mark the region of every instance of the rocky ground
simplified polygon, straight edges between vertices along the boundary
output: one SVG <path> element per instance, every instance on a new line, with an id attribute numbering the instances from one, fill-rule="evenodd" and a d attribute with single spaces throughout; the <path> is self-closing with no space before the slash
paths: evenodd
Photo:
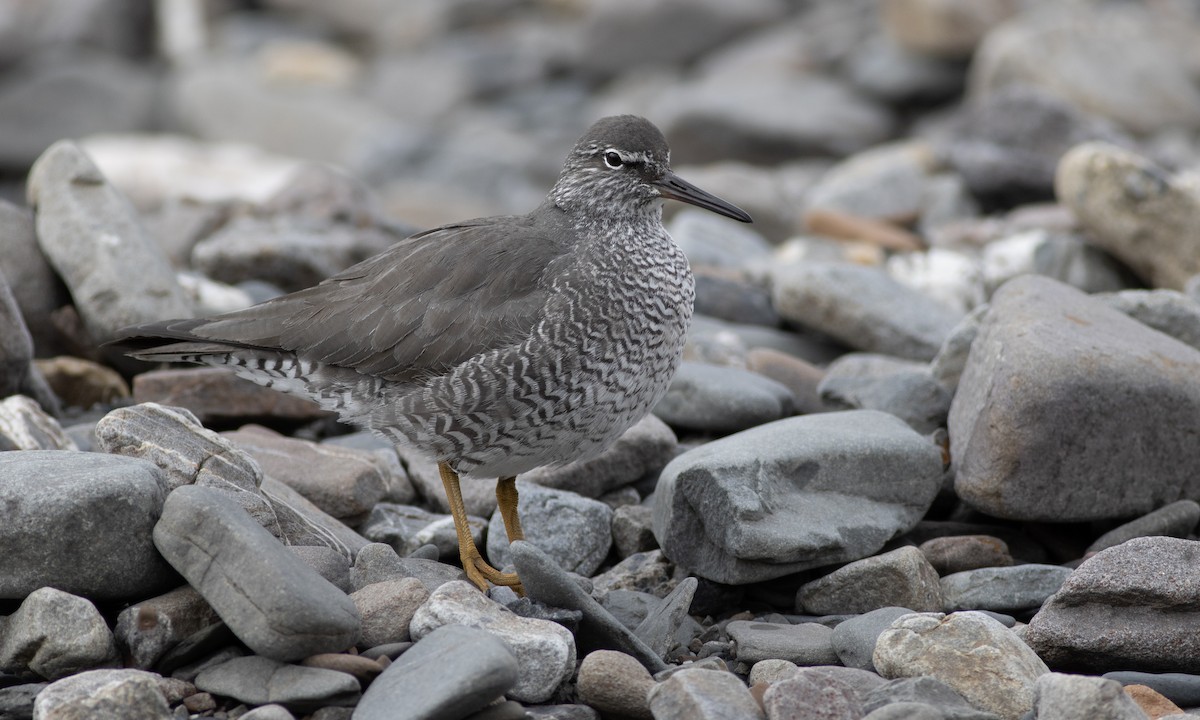
<path id="1" fill-rule="evenodd" d="M 1133 719 L 1200 715 L 1200 16 L 1192 2 L 572 0 L 428 0 L 387 3 L 63 1 L 19 4 L 0 15 L 0 198 L 0 450 L 0 611 L 0 718 L 486 719 L 727 718 L 858 720 Z M 668 226 L 697 273 L 697 311 L 684 364 L 664 402 L 597 460 L 531 472 L 519 481 L 526 542 L 507 545 L 490 478 L 463 484 L 476 541 L 495 564 L 518 570 L 529 597 L 498 588 L 484 595 L 465 582 L 436 468 L 416 453 L 339 425 L 311 405 L 201 368 L 151 368 L 99 349 L 125 324 L 234 309 L 320 280 L 424 226 L 537 205 L 574 139 L 599 115 L 642 113 L 665 129 L 679 174 L 751 211 L 757 223 L 744 227 L 694 209 L 669 208 Z"/>

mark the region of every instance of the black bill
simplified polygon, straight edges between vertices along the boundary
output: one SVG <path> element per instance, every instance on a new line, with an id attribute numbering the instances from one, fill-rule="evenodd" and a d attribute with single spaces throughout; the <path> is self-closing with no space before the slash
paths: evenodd
<path id="1" fill-rule="evenodd" d="M 736 206 L 713 195 L 680 178 L 672 172 L 668 172 L 664 177 L 655 182 L 662 197 L 676 200 L 697 206 L 736 220 L 747 223 L 753 222 L 751 216 Z"/>

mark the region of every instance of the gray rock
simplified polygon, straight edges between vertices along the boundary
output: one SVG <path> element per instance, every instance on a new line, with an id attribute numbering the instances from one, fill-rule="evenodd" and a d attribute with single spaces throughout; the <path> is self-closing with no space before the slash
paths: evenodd
<path id="1" fill-rule="evenodd" d="M 864 699 L 863 706 L 868 713 L 873 713 L 883 708 L 909 704 L 919 704 L 938 709 L 941 717 L 947 720 L 999 720 L 996 714 L 972 707 L 959 693 L 946 684 L 932 677 L 922 676 L 891 680 L 869 692 Z"/>
<path id="2" fill-rule="evenodd" d="M 240 716 L 240 720 L 295 720 L 295 716 L 284 707 L 278 704 L 268 704 L 253 708 L 244 714 Z"/>
<path id="3" fill-rule="evenodd" d="M 130 605 L 119 613 L 114 633 L 118 647 L 131 666 L 140 669 L 152 669 L 166 653 L 193 634 L 220 622 L 219 618 L 202 596 L 189 586 L 183 586 L 159 596 Z"/>
<path id="4" fill-rule="evenodd" d="M 362 548 L 357 554 L 351 572 L 351 587 L 356 591 L 374 583 L 410 577 L 419 578 L 431 593 L 444 583 L 456 580 L 465 580 L 466 576 L 460 568 L 437 561 L 407 557 L 401 559 L 390 546 L 379 543 L 372 543 Z"/>
<path id="5" fill-rule="evenodd" d="M 350 595 L 362 620 L 362 628 L 358 645 L 364 649 L 381 645 L 409 640 L 409 630 L 411 621 L 418 608 L 429 598 L 430 593 L 421 581 L 415 578 L 404 578 L 367 585 Z"/>
<path id="6" fill-rule="evenodd" d="M 607 556 L 612 543 L 611 531 L 613 511 L 604 503 L 586 498 L 570 491 L 547 488 L 518 480 L 517 485 L 520 501 L 520 517 L 527 541 L 536 545 L 568 571 L 591 576 Z M 508 541 L 501 513 L 494 512 L 488 528 L 487 555 L 494 565 L 501 567 L 508 563 Z"/>
<path id="7" fill-rule="evenodd" d="M 629 505 L 616 508 L 613 515 L 612 528 L 613 543 L 619 556 L 623 558 L 639 553 L 658 549 L 658 543 L 653 534 L 653 507 L 638 505 Z"/>
<path id="8" fill-rule="evenodd" d="M 158 682 L 161 678 L 155 674 L 135 669 L 101 669 L 83 672 L 54 682 L 40 692 L 34 702 L 33 717 L 48 720 L 158 720 L 171 717 L 170 709 Z"/>
<path id="9" fill-rule="evenodd" d="M 1070 720 L 1147 720 L 1148 716 L 1131 697 L 1124 692 L 1120 683 L 1107 679 L 1057 673 L 1049 673 L 1038 678 L 1035 691 L 1034 710 L 1037 717 Z"/>
<path id="10" fill-rule="evenodd" d="M 939 102 L 959 95 L 965 83 L 963 68 L 958 64 L 905 49 L 888 36 L 880 35 L 868 40 L 863 46 L 850 56 L 847 70 L 855 85 L 869 95 L 892 104 Z"/>
<path id="11" fill-rule="evenodd" d="M 754 663 L 747 678 L 748 684 L 752 687 L 760 683 L 770 684 L 782 680 L 788 679 L 797 675 L 800 669 L 796 664 L 790 661 L 781 659 L 766 659 Z"/>
<path id="12" fill-rule="evenodd" d="M 747 369 L 770 378 L 782 384 L 791 390 L 796 402 L 795 410 L 797 415 L 822 412 L 827 409 L 820 397 L 818 390 L 819 384 L 824 376 L 824 370 L 809 362 L 782 352 L 768 348 L 753 348 L 747 351 L 745 360 Z"/>
<path id="13" fill-rule="evenodd" d="M 410 625 L 410 633 L 418 641 L 445 625 L 462 625 L 485 630 L 503 641 L 516 658 L 519 666 L 518 680 L 508 692 L 509 697 L 524 702 L 543 702 L 550 698 L 562 683 L 570 677 L 575 667 L 575 642 L 570 632 L 552 621 L 520 617 L 481 593 L 467 581 L 455 581 L 439 587 L 417 611 Z"/>
<path id="14" fill-rule="evenodd" d="M 664 597 L 674 589 L 677 583 L 675 566 L 659 549 L 631 555 L 607 570 L 591 578 L 594 593 L 598 596 L 614 590 L 633 590 L 647 592 L 659 597 Z"/>
<path id="15" fill-rule="evenodd" d="M 659 472 L 675 454 L 677 445 L 676 436 L 667 425 L 653 415 L 648 415 L 617 439 L 615 443 L 597 457 L 564 465 L 538 468 L 521 476 L 523 481 L 551 488 L 569 490 L 585 497 L 595 498 L 632 483 L 650 474 Z"/>
<path id="16" fill-rule="evenodd" d="M 938 708 L 924 703 L 910 702 L 898 702 L 881 707 L 863 716 L 863 720 L 946 720 L 945 714 Z"/>
<path id="17" fill-rule="evenodd" d="M 71 141 L 59 141 L 43 153 L 30 171 L 28 186 L 29 203 L 35 207 L 37 235 L 43 252 L 69 287 L 77 311 L 93 341 L 111 341 L 120 328 L 166 317 L 190 317 L 192 310 L 162 251 L 143 230 L 129 201 L 108 183 L 89 157 Z M 96 238 L 110 238 L 98 243 Z"/>
<path id="18" fill-rule="evenodd" d="M 725 583 L 744 583 L 779 577 L 805 569 L 861 558 L 878 551 L 887 540 L 912 528 L 925 512 L 941 484 L 942 464 L 940 451 L 897 418 L 877 411 L 852 411 L 786 419 L 703 445 L 676 458 L 662 473 L 655 494 L 655 534 L 666 556 L 702 577 Z"/>
<path id="19" fill-rule="evenodd" d="M 1006 543 L 998 538 L 986 535 L 956 535 L 945 537 L 933 538 L 921 544 L 919 548 L 933 567 L 943 576 L 965 571 L 991 567 L 1005 567 L 1013 565 L 1013 558 Z"/>
<path id="20" fill-rule="evenodd" d="M 282 660 L 298 659 L 315 653 L 340 651 L 357 641 L 361 621 L 351 600 L 275 540 L 232 501 L 215 490 L 187 485 L 171 492 L 153 534 L 155 544 L 166 559 L 200 592 L 235 634 L 257 653 Z"/>
<path id="21" fill-rule="evenodd" d="M 661 605 L 662 599 L 650 593 L 633 590 L 613 590 L 596 595 L 600 605 L 630 631 L 635 630 L 641 622 L 645 620 L 650 612 Z"/>
<path id="22" fill-rule="evenodd" d="M 1176 290 L 1124 290 L 1119 292 L 1100 296 L 1109 305 L 1146 325 L 1175 338 L 1195 348 L 1200 349 L 1200 302 Z"/>
<path id="23" fill-rule="evenodd" d="M 1074 521 L 1128 516 L 1198 492 L 1194 475 L 1185 471 L 1194 450 L 1200 462 L 1200 448 L 1190 441 L 1184 428 L 1200 409 L 1200 393 L 1183 380 L 1189 367 L 1200 370 L 1200 352 L 1144 326 L 1065 285 L 1046 278 L 1025 275 L 1004 285 L 994 296 L 951 406 L 949 429 L 956 470 L 955 491 L 969 505 L 997 517 L 1032 520 Z M 1080 367 L 1093 368 L 1088 374 L 1078 373 Z"/>
<path id="24" fill-rule="evenodd" d="M 1037 608 L 1059 589 L 1072 572 L 1071 568 L 1052 565 L 1024 564 L 1010 567 L 989 567 L 955 573 L 942 578 L 940 582 L 946 612 L 951 612 L 959 610 L 984 610 L 1007 612 Z"/>
<path id="25" fill-rule="evenodd" d="M 445 514 L 431 513 L 419 507 L 380 502 L 373 506 L 367 519 L 358 529 L 371 542 L 389 544 L 399 555 L 408 556 L 422 546 L 433 545 L 437 551 L 437 558 L 451 561 L 459 559 L 457 536 L 452 516 Z M 487 520 L 469 515 L 467 518 L 473 541 L 477 547 L 482 544 Z"/>
<path id="26" fill-rule="evenodd" d="M 534 720 L 600 720 L 600 714 L 594 709 L 585 705 L 570 704 L 572 705 L 549 705 L 533 706 L 526 708 L 526 714 Z"/>
<path id="27" fill-rule="evenodd" d="M 1032 85 L 1056 94 L 1071 105 L 1087 109 L 1116 122 L 1135 133 L 1151 133 L 1166 127 L 1196 127 L 1200 113 L 1200 91 L 1191 82 L 1186 68 L 1177 60 L 1194 39 L 1194 30 L 1180 33 L 1179 22 L 1172 13 L 1153 13 L 1140 5 L 1089 9 L 1054 4 L 1043 7 L 1041 12 L 1023 13 L 988 35 L 980 46 L 972 63 L 969 94 L 980 99 L 1011 85 Z M 1128 51 L 1114 55 L 1110 50 L 1119 45 Z"/>
<path id="28" fill-rule="evenodd" d="M 340 590 L 349 594 L 352 590 L 350 578 L 350 562 L 343 554 L 329 547 L 322 545 L 305 546 L 299 545 L 292 545 L 287 548 L 303 562 Z"/>
<path id="29" fill-rule="evenodd" d="M 147 461 L 101 454 L 64 451 L 0 452 L 0 506 L 4 507 L 4 522 L 0 524 L 0 557 L 4 558 L 5 571 L 0 574 L 0 597 L 19 599 L 46 585 L 95 599 L 110 600 L 136 598 L 159 593 L 178 583 L 178 577 L 158 554 L 151 539 L 152 528 L 162 509 L 165 496 L 162 473 Z M 87 523 L 86 543 L 78 532 L 62 529 L 80 527 L 80 523 Z"/>
<path id="30" fill-rule="evenodd" d="M 1017 720 L 1033 708 L 1035 680 L 1049 671 L 1044 662 L 1015 634 L 993 619 L 979 612 L 961 612 L 949 615 L 933 614 L 916 614 L 901 617 L 879 636 L 874 653 L 874 664 L 884 678 L 929 676 L 948 685 L 976 708 L 990 712 L 1008 720 Z"/>
<path id="31" fill-rule="evenodd" d="M 992 29 L 1014 14 L 1020 7 L 1007 0 L 978 1 L 967 4 L 946 5 L 928 0 L 891 0 L 883 7 L 882 20 L 887 34 L 903 47 L 925 56 L 952 59 L 967 59 Z"/>
<path id="32" fill-rule="evenodd" d="M 267 475 L 261 487 L 261 494 L 279 524 L 280 540 L 288 544 L 326 546 L 338 552 L 349 560 L 370 542 L 340 521 L 326 513 L 289 486 Z M 241 499 L 241 495 L 234 495 L 235 500 Z"/>
<path id="33" fill-rule="evenodd" d="M 675 644 L 675 638 L 681 625 L 688 617 L 689 610 L 698 584 L 697 579 L 689 577 L 680 582 L 672 592 L 647 614 L 634 630 L 635 635 L 641 639 L 655 652 L 664 659 Z"/>
<path id="34" fill-rule="evenodd" d="M 666 668 L 665 663 L 652 649 L 580 587 L 568 573 L 537 547 L 523 540 L 510 545 L 510 558 L 516 567 L 528 597 L 548 605 L 581 611 L 583 620 L 577 634 L 580 647 L 587 650 L 604 648 L 618 650 L 633 656 L 652 672 L 658 672 Z"/>
<path id="35" fill-rule="evenodd" d="M 830 720 L 860 720 L 863 715 L 861 702 L 852 688 L 834 678 L 828 677 L 813 677 L 802 672 L 791 678 L 772 683 L 762 697 L 762 703 L 768 719 L 796 717 L 802 717 L 819 708 L 821 716 Z"/>
<path id="36" fill-rule="evenodd" d="M 963 317 L 946 338 L 931 362 L 929 367 L 934 379 L 949 391 L 953 392 L 957 387 L 967 362 L 972 344 L 977 336 L 982 319 L 989 307 L 986 303 L 977 307 Z"/>
<path id="37" fill-rule="evenodd" d="M 0 450 L 8 451 L 13 450 L 78 450 L 76 444 L 53 417 L 46 412 L 38 402 L 28 396 L 12 394 L 0 401 Z"/>
<path id="38" fill-rule="evenodd" d="M 1112 145 L 1101 143 L 1085 143 L 1074 148 L 1063 157 L 1058 167 L 1055 183 L 1057 195 L 1074 213 L 1094 244 L 1109 252 L 1153 286 L 1181 290 L 1188 279 L 1200 271 L 1200 262 L 1185 239 L 1200 215 L 1200 191 L 1185 177 L 1173 177 L 1146 158 Z"/>
<path id="39" fill-rule="evenodd" d="M 47 357 L 62 351 L 62 338 L 60 332 L 52 323 L 51 313 L 70 302 L 69 293 L 39 248 L 34 228 L 33 212 L 0 198 L 0 267 L 4 268 L 5 278 L 32 340 L 36 357 Z"/>
<path id="40" fill-rule="evenodd" d="M 650 710 L 655 718 L 695 718 L 699 720 L 715 720 L 727 718 L 738 718 L 746 720 L 766 720 L 766 715 L 740 679 L 731 673 L 702 669 L 682 669 L 661 682 L 650 691 L 649 698 Z"/>
<path id="41" fill-rule="evenodd" d="M 961 319 L 959 313 L 945 305 L 899 283 L 882 270 L 848 263 L 806 262 L 781 266 L 772 276 L 774 303 L 780 314 L 786 319 L 825 333 L 857 349 L 921 361 L 931 360 Z"/>
<path id="42" fill-rule="evenodd" d="M 580 664 L 577 686 L 580 700 L 603 713 L 638 720 L 650 720 L 652 716 L 647 696 L 656 685 L 649 672 L 633 656 L 610 650 L 597 650 L 587 655 Z"/>
<path id="43" fill-rule="evenodd" d="M 832 645 L 832 629 L 817 623 L 804 623 L 796 625 L 738 620 L 728 623 L 726 629 L 729 635 L 737 644 L 737 660 L 752 664 L 763 660 L 774 659 L 788 660 L 798 665 L 820 665 L 836 663 L 838 659 Z"/>
<path id="44" fill-rule="evenodd" d="M 1200 505 L 1192 500 L 1180 500 L 1164 506 L 1132 521 L 1111 530 L 1095 540 L 1087 549 L 1087 553 L 1092 553 L 1116 546 L 1134 538 L 1141 537 L 1164 536 L 1180 538 L 1187 538 L 1195 529 L 1200 519 Z"/>
<path id="45" fill-rule="evenodd" d="M 892 221 L 899 221 L 919 215 L 926 183 L 935 166 L 935 156 L 932 148 L 924 141 L 908 141 L 877 146 L 857 153 L 831 168 L 806 194 L 807 209 L 833 210 L 855 216 Z"/>
<path id="46" fill-rule="evenodd" d="M 711 271 L 698 268 L 695 272 L 695 312 L 736 323 L 758 325 L 773 328 L 781 324 L 781 318 L 772 306 L 770 294 L 765 288 L 723 270 Z"/>
<path id="47" fill-rule="evenodd" d="M 32 720 L 35 700 L 37 695 L 50 684 L 45 682 L 25 683 L 7 686 L 0 689 L 0 717 L 4 717 L 9 720 Z"/>
<path id="48" fill-rule="evenodd" d="M 1200 556 L 1200 542 L 1163 537 L 1133 539 L 1098 553 L 1080 565 L 1031 620 L 1024 637 L 1031 647 L 1056 668 L 1095 671 L 1124 670 L 1200 672 L 1200 656 L 1195 647 L 1200 640 L 1186 628 L 1195 628 L 1199 590 L 1193 584 L 1176 582 Z"/>
<path id="49" fill-rule="evenodd" d="M 815 615 L 825 615 L 839 613 L 862 613 L 888 606 L 908 607 L 917 612 L 941 610 L 943 602 L 937 573 L 918 549 L 912 546 L 905 546 L 892 551 L 850 563 L 821 578 L 805 584 L 797 591 L 796 608 Z"/>
<path id="50" fill-rule="evenodd" d="M 946 424 L 952 395 L 933 375 L 928 365 L 881 355 L 862 353 L 849 353 L 831 364 L 817 389 L 825 406 L 830 409 L 868 409 L 884 411 L 901 418 L 919 432 L 927 434 Z"/>
<path id="51" fill-rule="evenodd" d="M 729 322 L 697 314 L 693 316 L 689 332 L 689 345 L 705 342 L 731 343 L 740 351 L 743 346 L 748 352 L 758 348 L 772 349 L 802 359 L 806 362 L 823 365 L 835 359 L 844 353 L 845 349 L 841 344 L 821 335 Z"/>
<path id="52" fill-rule="evenodd" d="M 506 693 L 517 683 L 519 675 L 518 662 L 503 641 L 491 632 L 461 625 L 449 625 L 432 631 L 396 660 L 372 683 L 355 710 L 355 720 L 395 720 L 434 717 L 465 717 Z"/>
<path id="53" fill-rule="evenodd" d="M 875 672 L 873 654 L 878 637 L 899 617 L 912 613 L 911 609 L 900 607 L 883 607 L 846 619 L 833 628 L 831 640 L 833 649 L 844 666 Z"/>
<path id="54" fill-rule="evenodd" d="M 1181 707 L 1193 707 L 1200 706 L 1200 675 L 1181 673 L 1150 673 L 1135 671 L 1114 671 L 1103 674 L 1103 678 L 1117 681 L 1125 685 L 1144 685 L 1156 691 Z"/>
<path id="55" fill-rule="evenodd" d="M 397 446 L 396 450 L 405 466 L 409 479 L 426 506 L 434 512 L 450 513 L 449 507 L 436 463 L 424 455 L 403 446 Z M 460 478 L 460 487 L 462 491 L 465 508 L 468 516 L 490 518 L 497 508 L 496 492 L 496 478 L 466 476 Z"/>
<path id="56" fill-rule="evenodd" d="M 47 411 L 56 414 L 60 411 L 60 402 L 33 361 L 34 351 L 33 340 L 4 272 L 0 271 L 0 397 L 7 397 L 15 394 L 22 393 L 34 399 Z M 3 208 L 0 206 L 0 241 L 6 240 L 3 236 Z M 22 269 L 14 267 L 7 270 L 11 273 Z"/>
<path id="57" fill-rule="evenodd" d="M 788 388 L 761 375 L 737 368 L 684 361 L 675 375 L 667 392 L 652 411 L 657 417 L 674 427 L 721 433 L 734 432 L 789 416 L 793 412 L 794 398 Z"/>
<path id="58" fill-rule="evenodd" d="M 31 671 L 44 678 L 54 680 L 91 668 L 109 666 L 116 663 L 117 655 L 113 635 L 96 607 L 87 600 L 47 586 L 31 593 L 0 627 L 0 668 L 10 671 Z"/>
<path id="59" fill-rule="evenodd" d="M 692 267 L 742 268 L 750 259 L 768 259 L 772 252 L 772 245 L 752 228 L 705 211 L 690 209 L 684 209 L 676 213 L 667 224 L 667 229 L 676 243 L 684 252 Z"/>
<path id="60" fill-rule="evenodd" d="M 352 706 L 359 700 L 360 684 L 354 677 L 346 673 L 320 668 L 287 664 L 261 656 L 249 656 L 232 659 L 203 671 L 194 680 L 198 689 L 254 705 L 277 703 L 297 712 L 311 712 L 322 706 Z"/>

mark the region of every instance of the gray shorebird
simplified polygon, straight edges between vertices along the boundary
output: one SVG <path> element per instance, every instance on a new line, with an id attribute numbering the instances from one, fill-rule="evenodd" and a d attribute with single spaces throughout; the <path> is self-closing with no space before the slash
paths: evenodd
<path id="1" fill-rule="evenodd" d="M 694 281 L 686 259 L 661 224 L 663 200 L 677 199 L 747 223 L 752 220 L 744 211 L 680 179 L 670 170 L 668 146 L 660 130 L 643 118 L 626 115 L 598 120 L 570 151 L 559 178 L 540 207 L 528 214 L 470 220 L 419 233 L 315 286 L 246 309 L 209 318 L 174 320 L 128 328 L 114 344 L 138 359 L 231 367 L 237 375 L 268 387 L 309 398 L 347 422 L 420 449 L 436 459 L 456 527 L 462 564 L 470 580 L 484 590 L 489 582 L 521 588 L 516 574 L 502 573 L 483 560 L 470 535 L 459 484 L 459 474 L 498 478 L 497 499 L 510 541 L 522 538 L 515 477 L 536 467 L 594 457 L 651 410 L 664 393 L 679 364 L 693 305 Z"/>

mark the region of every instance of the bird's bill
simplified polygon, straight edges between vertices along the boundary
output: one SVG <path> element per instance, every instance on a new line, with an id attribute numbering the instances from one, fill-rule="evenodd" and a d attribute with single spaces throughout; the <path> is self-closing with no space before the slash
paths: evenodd
<path id="1" fill-rule="evenodd" d="M 655 183 L 662 197 L 676 200 L 697 206 L 736 220 L 747 223 L 753 222 L 750 215 L 736 206 L 711 194 L 684 180 L 672 172 L 668 172 L 665 176 Z"/>

